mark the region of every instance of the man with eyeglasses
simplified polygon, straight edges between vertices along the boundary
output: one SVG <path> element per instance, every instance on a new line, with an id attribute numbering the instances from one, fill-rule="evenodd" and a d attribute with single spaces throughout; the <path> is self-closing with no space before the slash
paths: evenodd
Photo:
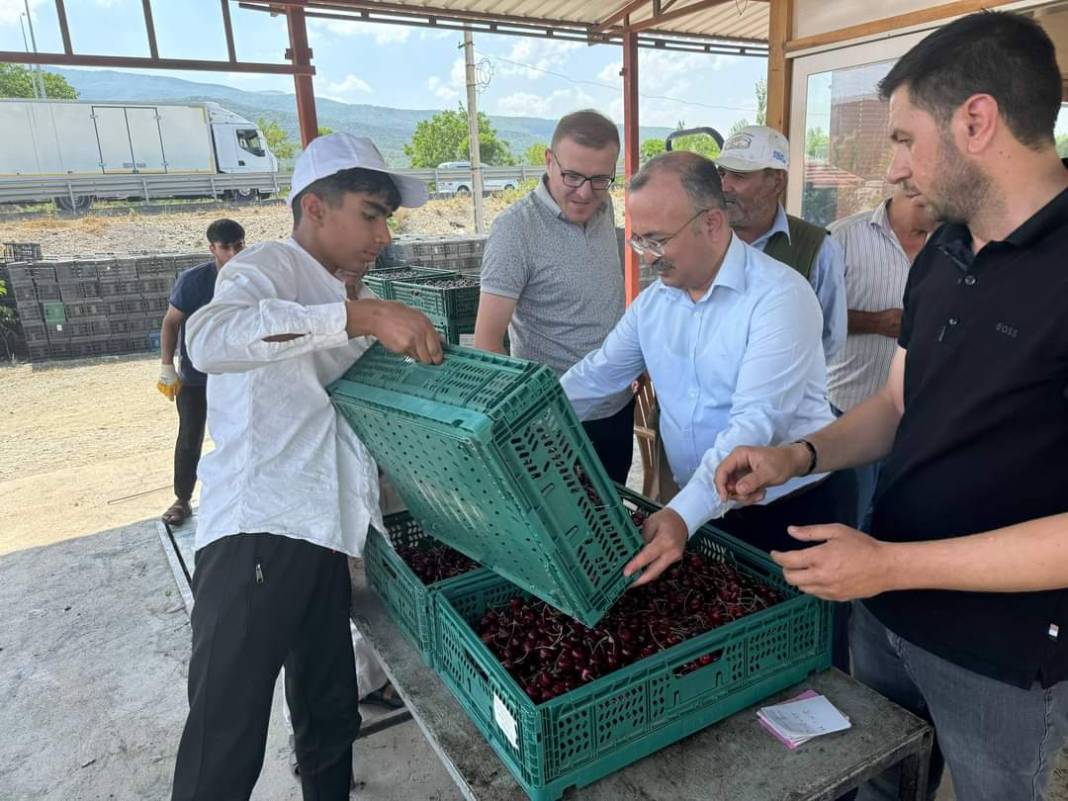
<path id="1" fill-rule="evenodd" d="M 481 296 L 475 331 L 475 347 L 502 353 L 507 332 L 513 356 L 545 363 L 560 375 L 601 344 L 625 311 L 622 261 L 609 190 L 614 182 L 621 141 L 615 124 L 595 111 L 585 110 L 566 115 L 558 123 L 546 154 L 546 174 L 534 190 L 497 217 L 486 244 L 481 267 Z M 634 397 L 628 385 L 602 399 L 586 416 L 585 428 L 611 479 L 624 484 L 630 469 L 633 449 Z"/>
<path id="2" fill-rule="evenodd" d="M 819 300 L 823 315 L 822 338 L 825 356 L 828 361 L 843 347 L 847 336 L 847 304 L 844 256 L 840 247 L 823 228 L 786 213 L 780 202 L 787 180 L 789 144 L 785 136 L 767 126 L 747 126 L 728 138 L 716 162 L 719 170 L 732 229 L 741 239 L 794 269 L 809 281 Z"/>
<path id="3" fill-rule="evenodd" d="M 794 549 L 798 544 L 785 529 L 800 520 L 853 519 L 856 495 L 855 474 L 807 474 L 782 486 L 761 505 L 735 511 L 717 492 L 712 478 L 721 459 L 740 442 L 789 443 L 834 420 L 826 396 L 826 374 L 821 339 L 822 320 L 816 295 L 798 273 L 747 244 L 732 231 L 716 164 L 698 155 L 680 151 L 661 155 L 647 163 L 631 181 L 628 202 L 633 234 L 628 243 L 660 277 L 633 302 L 602 345 L 569 370 L 560 382 L 581 419 L 648 370 L 660 404 L 660 429 L 670 469 L 681 491 L 642 526 L 646 546 L 624 569 L 627 576 L 642 568 L 639 585 L 653 580 L 681 556 L 689 536 L 708 520 L 764 551 Z M 835 656 L 838 666 L 848 665 L 843 639 Z"/>

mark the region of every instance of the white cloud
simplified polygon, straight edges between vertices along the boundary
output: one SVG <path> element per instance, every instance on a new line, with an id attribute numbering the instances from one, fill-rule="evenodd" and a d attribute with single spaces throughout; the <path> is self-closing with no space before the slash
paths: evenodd
<path id="1" fill-rule="evenodd" d="M 326 31 L 337 36 L 372 36 L 375 43 L 381 45 L 407 42 L 411 34 L 411 28 L 403 26 L 353 21 L 313 19 L 308 22 L 310 30 Z"/>
<path id="2" fill-rule="evenodd" d="M 351 102 L 357 94 L 368 94 L 372 92 L 372 88 L 364 80 L 353 74 L 348 74 L 342 81 L 338 82 L 321 81 L 316 83 L 315 88 L 316 92 L 319 96 L 343 102 Z"/>
<path id="3" fill-rule="evenodd" d="M 623 67 L 622 62 L 613 62 L 606 65 L 597 76 L 597 80 L 601 82 L 622 85 L 622 79 L 620 72 Z"/>
<path id="4" fill-rule="evenodd" d="M 438 40 L 453 37 L 462 38 L 462 32 L 454 30 L 433 30 L 421 29 L 419 32 L 419 40 Z"/>
<path id="5" fill-rule="evenodd" d="M 20 17 L 25 11 L 23 0 L 0 0 L 0 26 L 18 26 Z M 39 15 L 34 11 L 39 7 L 45 4 L 47 0 L 30 0 L 30 8 L 33 15 L 35 23 L 39 21 Z"/>
<path id="6" fill-rule="evenodd" d="M 559 71 L 559 69 L 565 67 L 572 51 L 586 45 L 576 42 L 552 41 L 524 38 L 516 42 L 507 56 L 494 59 L 494 70 L 504 76 L 517 75 L 532 79 L 545 78 L 545 70 Z M 501 60 L 506 57 L 509 61 Z"/>
<path id="7" fill-rule="evenodd" d="M 599 102 L 580 88 L 556 90 L 547 95 L 542 95 L 525 92 L 517 92 L 498 99 L 493 104 L 494 108 L 493 113 L 529 117 L 558 118 L 570 112 L 583 108 L 593 108 L 612 116 L 603 102 Z"/>
<path id="8" fill-rule="evenodd" d="M 438 76 L 431 76 L 427 82 L 428 89 L 437 97 L 450 103 L 456 101 L 460 96 L 460 91 L 454 88 L 449 84 L 443 83 Z"/>

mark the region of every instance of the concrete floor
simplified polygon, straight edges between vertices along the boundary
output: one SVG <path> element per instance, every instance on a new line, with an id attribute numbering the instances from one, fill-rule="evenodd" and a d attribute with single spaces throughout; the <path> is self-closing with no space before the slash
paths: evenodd
<path id="1" fill-rule="evenodd" d="M 156 800 L 168 798 L 176 750 L 187 708 L 185 692 L 190 640 L 188 617 L 158 537 L 155 520 L 0 558 L 0 801 Z M 357 742 L 356 775 L 361 784 L 357 797 L 369 801 L 456 801 L 462 797 L 414 723 L 410 721 Z M 257 801 L 298 801 L 300 788 L 288 772 L 288 746 L 281 715 L 281 694 L 277 689 L 263 772 L 252 796 Z"/>

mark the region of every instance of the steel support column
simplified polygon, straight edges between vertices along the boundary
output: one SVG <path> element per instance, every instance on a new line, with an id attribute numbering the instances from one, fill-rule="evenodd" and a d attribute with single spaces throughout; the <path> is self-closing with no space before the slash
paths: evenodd
<path id="1" fill-rule="evenodd" d="M 319 134 L 312 75 L 308 74 L 296 74 L 294 77 L 296 100 L 302 147 L 306 147 Z M 304 8 L 288 7 L 286 11 L 290 43 L 290 47 L 287 56 L 295 66 L 310 66 L 312 54 L 308 41 Z"/>
<path id="2" fill-rule="evenodd" d="M 624 141 L 624 173 L 627 180 L 639 169 L 639 157 L 638 34 L 627 27 L 623 34 L 623 64 L 622 75 L 623 79 Z M 625 250 L 625 291 L 628 305 L 636 297 L 640 291 L 640 268 L 638 255 L 628 246 Z M 631 216 L 628 209 L 625 216 L 625 234 L 628 240 L 632 232 Z"/>

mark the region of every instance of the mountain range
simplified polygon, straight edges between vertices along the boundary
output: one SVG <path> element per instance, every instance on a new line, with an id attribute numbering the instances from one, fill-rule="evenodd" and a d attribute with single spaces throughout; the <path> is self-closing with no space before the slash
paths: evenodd
<path id="1" fill-rule="evenodd" d="M 277 91 L 249 91 L 219 84 L 197 82 L 165 76 L 109 70 L 88 70 L 50 67 L 49 71 L 62 75 L 74 87 L 82 101 L 160 102 L 169 103 L 214 101 L 252 121 L 262 118 L 278 123 L 292 141 L 300 142 L 295 95 Z M 430 118 L 441 109 L 414 110 L 348 103 L 317 97 L 316 104 L 319 125 L 373 139 L 389 162 L 398 167 L 409 166 L 402 147 L 410 141 L 418 122 Z M 539 118 L 490 115 L 490 120 L 500 139 L 506 141 L 514 155 L 521 156 L 531 144 L 549 142 L 557 120 Z M 640 139 L 666 136 L 672 129 L 657 127 L 641 127 Z"/>

